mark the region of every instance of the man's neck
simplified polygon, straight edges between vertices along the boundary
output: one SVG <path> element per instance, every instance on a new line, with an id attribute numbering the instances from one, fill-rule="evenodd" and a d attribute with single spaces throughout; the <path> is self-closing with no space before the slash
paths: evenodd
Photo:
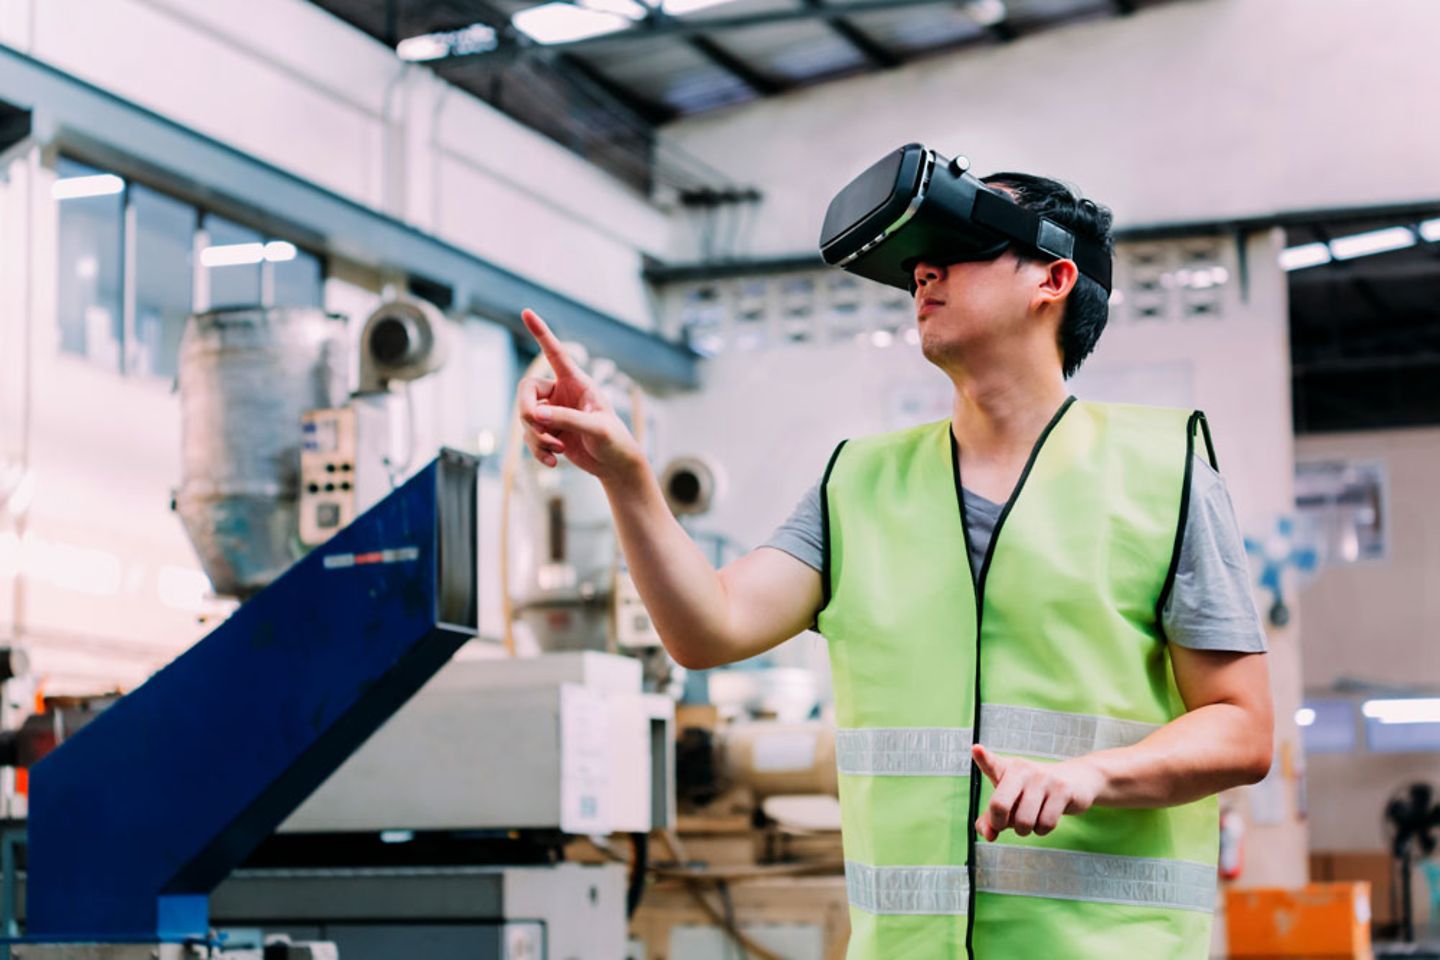
<path id="1" fill-rule="evenodd" d="M 1059 368 L 1047 365 L 986 365 L 983 369 L 952 372 L 955 389 L 952 425 L 959 446 L 968 461 L 1003 461 L 1027 456 L 1042 432 L 1069 394 Z"/>

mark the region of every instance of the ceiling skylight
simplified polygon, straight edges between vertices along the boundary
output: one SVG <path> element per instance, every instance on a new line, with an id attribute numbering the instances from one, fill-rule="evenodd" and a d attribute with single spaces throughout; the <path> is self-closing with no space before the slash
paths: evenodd
<path id="1" fill-rule="evenodd" d="M 619 31 L 633 25 L 636 18 L 617 11 L 623 8 L 635 8 L 642 17 L 645 9 L 635 3 L 625 4 L 610 0 L 599 0 L 584 6 L 563 2 L 548 3 L 518 12 L 510 19 L 516 28 L 538 42 L 544 44 L 568 43 Z"/>

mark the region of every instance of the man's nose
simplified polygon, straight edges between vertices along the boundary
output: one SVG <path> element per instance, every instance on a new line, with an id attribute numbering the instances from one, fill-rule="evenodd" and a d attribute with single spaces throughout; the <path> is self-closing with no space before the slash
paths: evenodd
<path id="1" fill-rule="evenodd" d="M 921 261 L 916 264 L 913 271 L 912 282 L 916 289 L 923 289 L 927 283 L 937 282 L 943 275 L 943 269 L 939 266 Z"/>

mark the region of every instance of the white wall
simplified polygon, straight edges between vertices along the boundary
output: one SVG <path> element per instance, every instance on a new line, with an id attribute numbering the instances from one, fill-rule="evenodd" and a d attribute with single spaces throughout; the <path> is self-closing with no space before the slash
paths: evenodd
<path id="1" fill-rule="evenodd" d="M 1316 694 L 1330 689 L 1343 677 L 1433 695 L 1440 691 L 1440 587 L 1440 515 L 1434 496 L 1440 471 L 1440 429 L 1424 428 L 1301 436 L 1297 441 L 1297 456 L 1306 460 L 1377 460 L 1385 463 L 1388 480 L 1388 553 L 1383 559 L 1324 567 L 1301 593 L 1306 617 L 1305 687 Z M 1440 784 L 1440 755 L 1432 753 L 1372 754 L 1360 749 L 1349 754 L 1316 755 L 1307 759 L 1311 793 L 1313 846 L 1327 850 L 1380 850 L 1384 845 L 1380 814 L 1392 791 L 1416 780 Z"/>
<path id="2" fill-rule="evenodd" d="M 1426 0 L 1191 0 L 1119 18 L 1059 29 L 1011 43 L 940 57 L 671 125 L 665 131 L 678 145 L 766 194 L 748 254 L 775 254 L 813 251 L 825 206 L 838 188 L 891 148 L 918 139 L 946 154 L 965 153 L 980 173 L 1004 169 L 1049 174 L 1077 183 L 1088 195 L 1113 207 L 1121 225 L 1217 219 L 1284 210 L 1431 199 L 1440 196 L 1440 127 L 1420 121 L 1440 83 L 1440 63 L 1432 43 L 1440 28 L 1440 5 Z"/>

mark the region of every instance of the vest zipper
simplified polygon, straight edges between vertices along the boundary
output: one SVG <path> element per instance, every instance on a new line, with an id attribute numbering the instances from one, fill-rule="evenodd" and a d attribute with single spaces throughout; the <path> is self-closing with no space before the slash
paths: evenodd
<path id="1" fill-rule="evenodd" d="M 974 676 L 972 734 L 972 747 L 981 741 L 981 647 L 984 585 L 1003 525 L 1020 494 L 1039 454 L 1050 434 L 1076 399 L 1072 394 L 1067 397 L 1037 438 L 1015 487 L 998 515 L 979 572 L 972 571 L 970 535 L 967 520 L 961 476 L 958 445 L 953 430 L 953 420 L 948 429 L 955 491 L 961 517 L 967 571 L 971 572 L 976 609 L 974 647 Z M 969 890 L 965 947 L 968 960 L 975 960 L 973 941 L 978 880 L 976 870 L 977 820 L 983 773 L 971 766 L 967 831 L 967 871 Z"/>

